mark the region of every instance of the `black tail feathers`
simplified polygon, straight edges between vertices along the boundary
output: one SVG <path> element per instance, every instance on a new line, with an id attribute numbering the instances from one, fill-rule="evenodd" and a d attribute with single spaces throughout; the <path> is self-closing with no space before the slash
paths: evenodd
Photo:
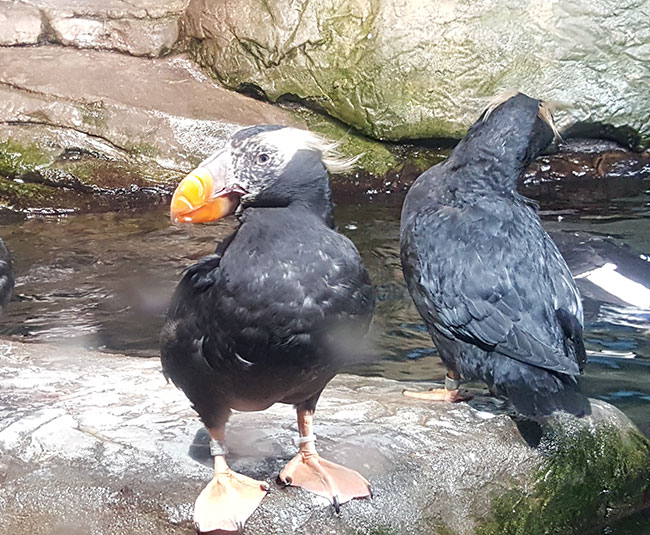
<path id="1" fill-rule="evenodd" d="M 505 358 L 494 371 L 494 389 L 498 394 L 505 395 L 512 403 L 517 411 L 524 416 L 533 419 L 543 419 L 557 411 L 563 411 L 579 417 L 591 414 L 591 408 L 588 398 L 580 392 L 579 385 L 575 377 L 566 375 L 529 365 Z"/>
<path id="2" fill-rule="evenodd" d="M 556 310 L 556 315 L 564 334 L 569 343 L 573 345 L 573 351 L 569 351 L 569 354 L 574 354 L 581 373 L 587 363 L 587 358 L 583 336 L 583 328 L 577 317 L 573 315 L 564 308 L 560 308 Z"/>

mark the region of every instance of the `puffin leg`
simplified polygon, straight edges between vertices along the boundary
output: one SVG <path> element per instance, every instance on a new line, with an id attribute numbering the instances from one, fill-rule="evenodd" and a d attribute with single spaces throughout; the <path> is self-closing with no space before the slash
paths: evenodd
<path id="1" fill-rule="evenodd" d="M 246 521 L 257 508 L 270 489 L 266 482 L 258 481 L 233 471 L 229 467 L 225 459 L 227 452 L 224 441 L 225 433 L 225 424 L 218 427 L 209 429 L 211 440 L 210 445 L 211 453 L 214 457 L 215 471 L 214 477 L 203 490 L 196 500 L 194 510 L 194 521 L 197 531 L 201 533 L 216 531 L 222 532 L 243 533 L 243 528 Z"/>
<path id="2" fill-rule="evenodd" d="M 469 394 L 461 394 L 459 390 L 460 384 L 460 374 L 449 369 L 445 379 L 445 388 L 431 389 L 429 391 L 423 392 L 405 390 L 401 393 L 407 397 L 432 401 L 443 401 L 452 403 L 469 400 L 473 397 Z"/>
<path id="3" fill-rule="evenodd" d="M 299 453 L 284 467 L 278 478 L 283 484 L 299 487 L 329 499 L 338 513 L 340 505 L 354 498 L 362 498 L 371 496 L 370 486 L 367 480 L 357 472 L 321 458 L 315 449 L 315 437 L 312 431 L 312 422 L 314 410 L 297 408 L 297 415 L 299 434 Z"/>

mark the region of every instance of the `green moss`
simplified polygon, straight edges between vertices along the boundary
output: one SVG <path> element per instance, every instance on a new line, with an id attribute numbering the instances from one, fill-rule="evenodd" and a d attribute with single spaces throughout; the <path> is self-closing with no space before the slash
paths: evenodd
<path id="1" fill-rule="evenodd" d="M 395 530 L 388 526 L 376 526 L 378 527 L 373 527 L 366 530 L 359 530 L 357 529 L 350 532 L 350 535 L 400 535 Z"/>
<path id="2" fill-rule="evenodd" d="M 0 175 L 7 177 L 14 177 L 33 170 L 50 162 L 50 158 L 34 144 L 24 145 L 12 140 L 9 140 L 4 142 L 0 142 Z"/>
<path id="3" fill-rule="evenodd" d="M 141 155 L 146 157 L 153 158 L 159 156 L 159 152 L 157 148 L 152 145 L 145 143 L 136 143 L 124 148 L 135 155 Z"/>
<path id="4" fill-rule="evenodd" d="M 34 144 L 23 145 L 13 140 L 0 143 L 0 205 L 9 207 L 14 210 L 39 209 L 103 209 L 121 205 L 124 201 L 123 190 L 130 191 L 135 187 L 143 188 L 136 195 L 130 198 L 132 203 L 145 202 L 151 195 L 154 200 L 164 191 L 170 191 L 181 175 L 180 173 L 163 169 L 155 165 L 104 160 L 83 153 L 62 155 L 59 150 L 48 153 L 46 148 L 41 150 Z"/>
<path id="5" fill-rule="evenodd" d="M 82 119 L 83 123 L 94 128 L 99 129 L 106 125 L 106 120 L 104 114 L 104 107 L 102 103 L 94 103 L 86 105 L 82 109 Z"/>
<path id="6" fill-rule="evenodd" d="M 635 430 L 623 435 L 619 430 L 605 427 L 594 431 L 584 427 L 572 435 L 555 441 L 554 448 L 529 490 L 512 490 L 495 499 L 493 507 L 493 517 L 489 523 L 478 528 L 477 535 L 542 535 L 560 533 L 580 533 L 631 512 L 641 504 L 650 491 L 650 442 Z"/>
<path id="7" fill-rule="evenodd" d="M 366 137 L 352 130 L 336 120 L 303 107 L 297 107 L 291 110 L 302 120 L 306 123 L 308 128 L 332 140 L 341 142 L 339 149 L 342 154 L 349 157 L 361 155 L 357 167 L 372 177 L 380 178 L 408 169 L 408 173 L 416 175 L 435 164 L 443 160 L 447 155 L 446 150 L 409 145 L 385 143 Z"/>
<path id="8" fill-rule="evenodd" d="M 426 522 L 426 523 L 432 535 L 458 535 L 457 532 L 451 529 L 446 525 L 439 520 L 430 520 Z"/>
<path id="9" fill-rule="evenodd" d="M 78 180 L 82 186 L 95 187 L 108 189 L 127 188 L 134 186 L 142 187 L 155 186 L 165 186 L 177 183 L 181 174 L 177 172 L 170 171 L 155 167 L 102 160 L 91 158 L 86 158 L 76 161 L 64 162 L 57 164 L 57 168 Z"/>
<path id="10" fill-rule="evenodd" d="M 332 140 L 341 142 L 339 149 L 345 156 L 353 156 L 362 155 L 359 161 L 359 167 L 374 175 L 380 176 L 386 174 L 400 163 L 395 155 L 382 143 L 365 137 L 351 130 L 341 123 L 308 109 L 300 107 L 293 110 L 296 115 L 305 122 L 310 130 L 319 133 Z"/>
<path id="11" fill-rule="evenodd" d="M 19 208 L 25 208 L 44 204 L 45 203 L 52 203 L 53 199 L 53 191 L 50 187 L 40 184 L 16 182 L 10 179 L 0 178 L 0 203 L 4 205 L 10 205 Z"/>

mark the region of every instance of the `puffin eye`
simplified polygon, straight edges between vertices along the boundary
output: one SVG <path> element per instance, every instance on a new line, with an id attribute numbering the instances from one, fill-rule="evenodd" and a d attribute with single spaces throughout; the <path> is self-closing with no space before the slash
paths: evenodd
<path id="1" fill-rule="evenodd" d="M 256 159 L 258 164 L 266 164 L 270 159 L 269 155 L 265 153 L 262 153 L 258 155 Z"/>

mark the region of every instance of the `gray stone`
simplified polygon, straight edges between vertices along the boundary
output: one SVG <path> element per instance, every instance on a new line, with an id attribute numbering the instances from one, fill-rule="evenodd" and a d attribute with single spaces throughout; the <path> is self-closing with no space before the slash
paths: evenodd
<path id="1" fill-rule="evenodd" d="M 40 12 L 37 8 L 23 4 L 8 0 L 1 0 L 0 5 L 0 46 L 22 45 L 37 44 L 42 31 L 42 24 Z"/>
<path id="2" fill-rule="evenodd" d="M 110 49 L 138 56 L 159 56 L 172 50 L 178 38 L 179 22 L 188 0 L 170 0 L 161 3 L 148 0 L 78 0 L 72 1 L 50 0 L 24 0 L 20 1 L 2 0 L 0 4 L 0 27 L 5 31 L 1 34 L 4 44 L 34 44 L 38 38 L 68 46 L 87 49 Z"/>
<path id="3" fill-rule="evenodd" d="M 647 2 L 600 0 L 537 2 L 522 0 L 472 2 L 395 0 L 360 1 L 337 0 L 299 1 L 229 0 L 225 1 L 191 0 L 184 21 L 185 34 L 190 40 L 195 59 L 208 68 L 228 87 L 257 86 L 273 101 L 287 97 L 305 100 L 366 134 L 379 139 L 397 140 L 432 137 L 461 138 L 485 105 L 485 98 L 504 90 L 520 90 L 538 98 L 557 101 L 563 108 L 557 113 L 562 125 L 583 121 L 633 127 L 650 141 L 650 99 L 646 98 L 650 80 L 650 13 Z"/>
<path id="4" fill-rule="evenodd" d="M 637 508 L 650 484 L 650 450 L 647 442 L 621 412 L 606 403 L 593 401 L 593 415 L 581 422 L 569 417 L 556 419 L 538 447 L 529 446 L 503 404 L 479 393 L 471 403 L 428 405 L 400 396 L 404 383 L 341 374 L 325 389 L 316 416 L 317 443 L 323 455 L 360 471 L 372 482 L 375 498 L 345 503 L 339 516 L 325 500 L 295 488 L 282 489 L 272 483 L 281 468 L 295 452 L 295 413 L 290 406 L 276 405 L 263 412 L 234 414 L 228 427 L 227 440 L 232 468 L 271 482 L 273 489 L 247 524 L 246 533 L 431 534 L 514 533 L 511 526 L 525 526 L 518 533 L 576 532 L 624 515 Z M 79 349 L 5 342 L 0 347 L 0 535 L 84 533 L 119 535 L 142 533 L 191 533 L 192 502 L 212 475 L 204 436 L 193 439 L 201 426 L 182 393 L 164 382 L 158 361 L 103 354 Z M 503 510 L 508 511 L 508 526 L 503 527 Z M 187 454 L 194 439 L 193 459 Z"/>
<path id="5" fill-rule="evenodd" d="M 245 125 L 267 123 L 301 126 L 300 120 L 284 110 L 221 88 L 204 75 L 183 55 L 151 60 L 104 51 L 82 51 L 65 47 L 44 46 L 0 48 L 0 174 L 13 178 L 51 182 L 53 172 L 66 175 L 67 179 L 94 187 L 166 186 L 167 190 L 186 172 L 212 152 L 220 148 L 231 133 Z M 1 194 L 11 204 L 21 203 L 10 195 L 11 191 Z"/>
<path id="6" fill-rule="evenodd" d="M 223 144 L 225 138 L 243 124 L 268 123 L 296 123 L 290 115 L 277 108 L 225 90 L 212 82 L 185 57 L 177 56 L 153 61 L 100 51 L 81 51 L 56 47 L 6 48 L 0 50 L 0 62 L 3 66 L 0 76 L 1 89 L 0 122 L 13 124 L 42 124 L 58 128 L 75 130 L 104 140 L 122 151 L 150 154 L 161 166 L 185 171 Z"/>

